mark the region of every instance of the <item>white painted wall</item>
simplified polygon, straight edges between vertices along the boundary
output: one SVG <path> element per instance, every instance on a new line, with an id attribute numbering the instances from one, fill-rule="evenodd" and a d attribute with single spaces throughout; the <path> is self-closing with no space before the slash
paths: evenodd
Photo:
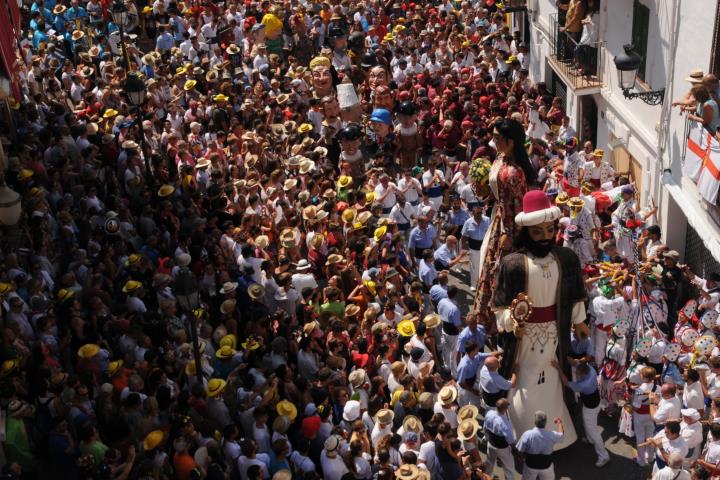
<path id="1" fill-rule="evenodd" d="M 641 99 L 629 100 L 625 99 L 619 86 L 617 73 L 613 61 L 614 56 L 623 52 L 623 45 L 631 43 L 633 0 L 601 0 L 600 40 L 605 42 L 604 63 L 603 67 L 605 86 L 599 95 L 594 95 L 598 108 L 598 147 L 609 151 L 608 140 L 611 134 L 621 139 L 630 153 L 643 167 L 643 189 L 640 202 L 646 207 L 651 199 L 660 206 L 659 223 L 666 236 L 667 243 L 682 254 L 684 250 L 686 215 L 692 216 L 696 229 L 704 236 L 720 238 L 720 227 L 709 215 L 693 184 L 682 177 L 681 166 L 682 149 L 684 142 L 684 118 L 676 110 L 671 113 L 666 148 L 663 158 L 659 158 L 658 131 L 662 107 L 646 105 Z M 689 84 L 683 80 L 691 69 L 700 68 L 707 72 L 709 66 L 717 0 L 640 0 L 650 9 L 646 77 L 646 82 L 650 89 L 666 88 L 666 102 L 682 97 L 689 89 Z M 557 11 L 554 0 L 534 0 L 533 7 L 538 9 L 534 16 L 531 76 L 536 82 L 546 80 L 545 59 L 550 50 L 547 40 L 537 45 L 541 29 L 549 33 L 549 16 Z M 671 201 L 668 191 L 661 182 L 663 168 L 671 168 L 673 177 L 681 187 L 683 197 L 680 202 Z M 568 112 L 577 128 L 577 99 L 568 88 Z M 673 14 L 676 4 L 680 15 L 676 52 L 671 51 L 675 29 Z M 674 55 L 674 68 L 668 69 Z"/>

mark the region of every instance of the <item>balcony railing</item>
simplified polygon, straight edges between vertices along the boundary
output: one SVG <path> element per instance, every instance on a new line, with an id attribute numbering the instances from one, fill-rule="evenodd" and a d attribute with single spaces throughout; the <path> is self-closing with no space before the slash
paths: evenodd
<path id="1" fill-rule="evenodd" d="M 502 11 L 505 13 L 510 13 L 523 11 L 527 10 L 527 0 L 505 0 L 503 3 L 503 7 Z"/>
<path id="2" fill-rule="evenodd" d="M 551 14 L 550 19 L 551 49 L 550 62 L 554 70 L 566 80 L 569 86 L 574 89 L 590 88 L 602 86 L 603 80 L 603 42 L 596 42 L 581 44 L 568 32 L 560 31 L 557 14 Z"/>

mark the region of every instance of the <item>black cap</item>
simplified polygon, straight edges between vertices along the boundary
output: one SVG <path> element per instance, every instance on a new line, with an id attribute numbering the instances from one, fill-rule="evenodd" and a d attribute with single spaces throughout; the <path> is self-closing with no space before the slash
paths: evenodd
<path id="1" fill-rule="evenodd" d="M 334 25 L 329 28 L 328 36 L 331 38 L 335 38 L 342 37 L 347 35 L 347 32 L 342 26 L 338 25 Z"/>
<path id="2" fill-rule="evenodd" d="M 351 123 L 341 129 L 338 133 L 338 138 L 341 140 L 356 140 L 361 138 L 362 134 L 362 129 L 360 125 L 356 123 Z"/>
<path id="3" fill-rule="evenodd" d="M 371 53 L 365 53 L 362 58 L 361 63 L 362 68 L 370 68 L 377 65 L 378 63 L 375 53 L 369 52 Z"/>
<path id="4" fill-rule="evenodd" d="M 408 100 L 406 101 L 401 102 L 398 108 L 398 113 L 404 115 L 413 115 L 416 113 L 417 109 L 415 104 L 411 101 Z"/>

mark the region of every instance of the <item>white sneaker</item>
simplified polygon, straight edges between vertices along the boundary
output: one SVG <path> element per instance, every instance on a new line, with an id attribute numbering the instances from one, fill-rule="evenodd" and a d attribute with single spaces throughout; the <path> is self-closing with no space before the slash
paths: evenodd
<path id="1" fill-rule="evenodd" d="M 610 457 L 607 457 L 603 459 L 599 459 L 595 464 L 595 468 L 600 468 L 604 466 L 610 461 Z"/>
<path id="2" fill-rule="evenodd" d="M 473 292 L 477 291 L 476 290 L 476 287 L 470 287 L 470 291 Z"/>

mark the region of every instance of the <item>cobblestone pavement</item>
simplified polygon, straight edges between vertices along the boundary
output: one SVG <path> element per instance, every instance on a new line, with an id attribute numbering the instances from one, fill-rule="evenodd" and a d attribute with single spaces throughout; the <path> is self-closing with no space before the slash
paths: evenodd
<path id="1" fill-rule="evenodd" d="M 633 460 L 635 453 L 634 442 L 618 436 L 618 421 L 616 417 L 606 417 L 601 416 L 599 420 L 605 445 L 611 456 L 611 461 L 605 466 L 599 469 L 594 466 L 596 455 L 591 445 L 580 440 L 555 455 L 555 471 L 557 479 L 576 479 L 589 480 L 612 479 L 643 479 L 648 478 L 651 472 L 647 469 L 643 471 Z M 450 283 L 456 285 L 459 290 L 459 302 L 463 315 L 472 306 L 474 293 L 470 291 L 468 273 L 464 269 L 458 272 L 450 271 Z M 516 457 L 516 469 L 519 473 L 516 478 L 520 478 L 522 465 Z M 501 468 L 496 468 L 494 473 L 500 480 L 504 478 Z M 579 411 L 575 419 L 581 423 Z"/>

